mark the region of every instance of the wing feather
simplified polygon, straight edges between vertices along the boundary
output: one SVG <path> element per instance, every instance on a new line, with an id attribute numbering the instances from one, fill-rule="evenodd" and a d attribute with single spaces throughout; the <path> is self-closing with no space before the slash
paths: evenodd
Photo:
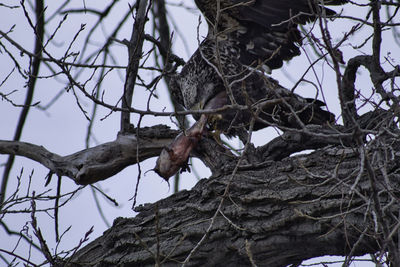
<path id="1" fill-rule="evenodd" d="M 319 10 L 324 10 L 328 16 L 336 14 L 335 12 L 316 3 L 319 2 L 313 0 L 201 0 L 195 0 L 197 5 L 209 22 L 209 33 L 207 38 L 214 38 L 219 33 L 224 33 L 231 43 L 237 46 L 240 51 L 240 56 L 239 60 L 243 65 L 254 66 L 260 64 L 266 65 L 271 69 L 282 67 L 283 61 L 288 60 L 300 54 L 299 46 L 301 43 L 302 38 L 298 28 L 298 24 L 304 24 L 315 19 Z M 325 5 L 339 5 L 348 1 L 346 0 L 324 0 Z M 214 24 L 218 16 L 218 33 L 214 32 L 215 29 Z M 217 17 L 218 2 L 219 1 L 219 12 Z"/>

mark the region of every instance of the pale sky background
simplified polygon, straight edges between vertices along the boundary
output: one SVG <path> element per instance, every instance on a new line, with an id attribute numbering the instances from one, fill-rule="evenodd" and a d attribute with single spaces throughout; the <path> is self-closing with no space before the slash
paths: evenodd
<path id="1" fill-rule="evenodd" d="M 45 112 L 35 107 L 30 110 L 23 132 L 21 140 L 43 146 L 50 151 L 63 156 L 85 149 L 85 139 L 88 122 L 77 106 L 75 98 L 71 92 L 63 94 L 59 100 Z M 87 186 L 59 211 L 59 230 L 62 234 L 68 227 L 73 226 L 64 236 L 58 250 L 68 249 L 76 245 L 89 229 L 94 225 L 94 231 L 90 237 L 90 241 L 101 235 L 108 227 L 102 220 L 96 207 L 92 190 Z M 138 166 L 134 165 L 125 169 L 113 177 L 96 184 L 102 188 L 108 195 L 117 200 L 120 206 L 116 207 L 99 195 L 100 202 L 104 213 L 109 223 L 118 217 L 132 217 L 136 214 L 130 209 L 137 179 Z M 33 171 L 31 189 L 38 193 L 48 190 L 55 194 L 57 177 L 53 177 L 49 187 L 43 187 L 48 170 L 39 164 L 17 156 L 11 173 L 7 193 L 12 193 L 17 184 L 17 178 L 22 170 L 20 195 L 26 194 L 29 176 Z M 184 47 L 179 33 L 175 31 L 174 52 L 187 60 L 197 47 L 197 27 L 199 12 L 190 13 L 181 8 L 169 6 L 169 14 L 179 26 L 181 32 L 186 39 L 189 51 Z M 152 203 L 173 194 L 173 183 L 171 187 L 153 172 L 144 173 L 154 167 L 155 158 L 141 162 L 142 176 L 137 200 L 139 204 Z M 28 50 L 33 51 L 33 36 L 20 8 L 11 10 L 0 6 L 0 29 L 6 32 L 16 23 L 16 27 L 10 37 L 22 44 Z M 120 113 L 115 113 L 102 120 L 109 111 L 99 107 L 93 130 L 95 139 L 90 142 L 91 146 L 115 140 L 120 124 Z M 55 38 L 56 42 L 64 48 L 79 28 L 81 23 L 87 24 L 83 37 L 96 21 L 96 17 L 90 14 L 82 15 L 70 14 L 66 22 L 61 28 Z M 334 74 L 325 63 L 316 66 L 316 71 L 322 82 L 329 110 L 339 116 L 339 105 Z M 12 140 L 20 110 L 5 101 L 0 101 L 0 140 Z M 290 88 L 309 65 L 304 53 L 295 59 L 281 71 L 273 71 L 272 77 L 279 80 L 281 84 Z M 35 90 L 33 103 L 40 101 L 41 105 L 45 105 L 63 89 L 62 83 L 52 78 L 39 80 Z M 105 79 L 102 89 L 106 91 L 105 98 L 108 103 L 115 103 L 122 93 L 125 74 L 125 70 L 119 70 L 119 76 L 117 70 Z M 109 33 L 128 9 L 128 3 L 133 2 L 123 0 L 113 9 L 110 17 L 95 33 L 93 38 L 99 45 L 104 40 L 103 32 Z M 16 103 L 23 104 L 26 92 L 23 82 L 15 72 L 0 90 L 3 94 L 18 90 L 9 97 Z M 53 219 L 49 215 L 39 214 L 38 223 L 51 249 L 55 249 L 54 226 Z M 160 83 L 157 90 L 159 98 L 151 101 L 152 110 L 162 111 L 165 106 L 167 111 L 172 110 L 164 84 Z M 12 230 L 20 231 L 29 219 L 30 214 L 12 214 L 6 216 L 4 221 Z M 0 53 L 0 81 L 4 79 L 13 68 L 13 64 L 5 53 Z M 255 133 L 253 141 L 257 144 L 263 144 L 277 135 L 275 129 L 268 129 Z M 352 27 L 348 22 L 340 22 L 330 27 L 331 35 L 337 40 Z M 111 47 L 119 65 L 126 66 L 127 52 L 124 46 L 117 43 Z M 3 228 L 0 228 L 0 247 L 10 250 L 17 245 L 17 239 L 8 237 Z M 160 122 L 175 127 L 169 118 L 146 116 L 141 126 L 150 126 Z M 147 98 L 142 89 L 136 89 L 132 105 L 144 109 Z M 180 188 L 190 189 L 197 181 L 192 172 L 182 175 Z M 77 189 L 77 185 L 67 177 L 62 178 L 62 193 Z M 358 80 L 358 85 L 367 96 L 370 92 L 371 86 L 368 76 L 364 75 L 365 79 Z M 303 96 L 314 97 L 316 91 L 309 86 L 301 86 L 295 91 Z M 195 170 L 201 178 L 208 177 L 211 173 L 196 159 Z M 98 10 L 102 10 L 108 5 L 108 1 L 85 1 L 87 8 L 94 6 Z M 121 40 L 131 38 L 131 23 L 127 23 L 117 38 Z M 46 1 L 46 17 L 53 13 L 61 1 Z M 354 45 L 360 45 L 370 30 L 365 28 L 358 36 L 357 40 L 351 39 Z M 79 101 L 90 114 L 92 106 L 90 101 L 79 94 Z M 345 61 L 356 54 L 347 41 L 344 53 Z M 27 247 L 22 241 L 14 252 L 26 256 Z M 43 258 L 33 248 L 31 260 L 38 264 Z M 47 27 L 52 31 L 63 17 L 56 17 Z M 48 51 L 54 51 L 56 57 L 63 55 L 57 47 L 51 46 Z M 392 48 L 393 43 L 384 43 L 383 55 Z M 84 1 L 71 1 L 76 8 L 83 8 Z M 72 50 L 77 52 L 84 38 L 78 38 L 77 43 Z M 355 14 L 363 11 L 354 9 L 344 9 L 347 14 Z M 41 75 L 49 74 L 48 69 L 42 64 L 40 71 Z M 9 5 L 19 5 L 18 1 L 1 1 Z M 55 203 L 37 203 L 39 209 Z M 8 157 L 0 154 L 0 164 L 5 163 Z M 200 32 L 203 36 L 206 32 L 204 20 Z M 136 125 L 138 117 L 132 114 L 132 122 Z M 354 266 L 373 266 L 363 263 L 354 263 Z M 361 50 L 368 54 L 370 44 Z M 391 32 L 386 32 L 384 38 L 391 38 Z M 143 77 L 151 78 L 150 74 L 142 73 Z M 6 40 L 0 39 L 3 44 L 10 46 Z M 184 4 L 193 6 L 192 0 Z M 312 79 L 314 75 L 310 73 L 306 76 Z M 181 1 L 168 1 L 172 3 L 181 3 Z M 150 33 L 150 23 L 146 31 Z M 4 168 L 0 167 L 0 176 Z M 0 259 L 0 267 L 4 264 Z M 318 34 L 318 28 L 313 31 Z M 66 79 L 60 75 L 62 81 Z M 30 229 L 28 234 L 33 235 Z M 81 76 L 78 80 L 84 80 Z"/>

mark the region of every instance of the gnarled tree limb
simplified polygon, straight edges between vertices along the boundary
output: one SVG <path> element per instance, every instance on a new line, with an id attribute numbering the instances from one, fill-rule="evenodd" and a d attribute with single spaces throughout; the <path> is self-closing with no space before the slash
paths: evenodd
<path id="1" fill-rule="evenodd" d="M 139 148 L 139 161 L 157 156 L 165 146 L 171 142 L 177 134 L 177 130 L 171 130 L 165 126 L 154 126 L 141 129 L 139 138 L 134 134 L 119 134 L 115 141 L 109 142 L 65 156 L 61 156 L 46 149 L 44 147 L 24 142 L 10 141 L 0 140 L 0 154 L 6 154 L 23 156 L 38 162 L 42 164 L 50 170 L 50 172 L 61 176 L 67 176 L 79 184 L 85 185 L 109 178 L 128 166 L 137 163 L 136 153 Z"/>
<path id="2" fill-rule="evenodd" d="M 153 266 L 157 262 L 164 266 L 176 266 L 180 264 L 204 235 L 227 187 L 229 191 L 205 241 L 192 256 L 187 266 L 251 266 L 252 262 L 259 266 L 280 266 L 295 265 L 307 259 L 324 255 L 361 255 L 380 251 L 392 237 L 383 237 L 380 226 L 376 225 L 376 215 L 371 207 L 375 201 L 368 176 L 361 165 L 359 150 L 355 149 L 330 148 L 319 150 L 315 153 L 288 158 L 278 162 L 270 162 L 261 167 L 239 172 L 232 178 L 230 172 L 202 180 L 190 191 L 183 191 L 163 200 L 136 208 L 139 213 L 135 218 L 120 218 L 115 221 L 113 226 L 100 237 L 79 251 L 70 259 L 69 266 Z M 383 208 L 385 219 L 391 230 L 396 230 L 400 203 L 394 200 L 400 196 L 400 142 L 394 138 L 381 138 L 372 142 L 366 151 L 373 157 L 390 152 L 393 156 L 384 166 L 378 161 L 372 161 L 371 165 L 376 179 L 376 187 L 379 204 Z"/>

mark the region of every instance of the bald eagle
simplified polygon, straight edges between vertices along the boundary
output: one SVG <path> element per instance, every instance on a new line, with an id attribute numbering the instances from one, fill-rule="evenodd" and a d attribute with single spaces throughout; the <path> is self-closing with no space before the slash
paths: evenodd
<path id="1" fill-rule="evenodd" d="M 332 16 L 336 13 L 322 5 L 343 5 L 347 0 L 227 0 L 195 0 L 196 5 L 200 9 L 208 24 L 208 34 L 194 54 L 183 67 L 180 73 L 170 78 L 171 93 L 176 102 L 188 110 L 198 110 L 202 111 L 220 109 L 216 114 L 195 114 L 194 117 L 197 121 L 192 127 L 180 135 L 167 147 L 162 151 L 154 169 L 160 176 L 167 180 L 185 165 L 191 151 L 200 139 L 207 127 L 233 137 L 249 127 L 250 121 L 254 120 L 254 130 L 274 125 L 283 128 L 300 128 L 307 124 L 322 124 L 334 121 L 334 115 L 321 108 L 325 104 L 318 100 L 304 98 L 279 85 L 277 81 L 269 77 L 264 73 L 281 67 L 284 62 L 300 54 L 300 46 L 303 38 L 297 26 L 312 21 L 321 16 Z"/>

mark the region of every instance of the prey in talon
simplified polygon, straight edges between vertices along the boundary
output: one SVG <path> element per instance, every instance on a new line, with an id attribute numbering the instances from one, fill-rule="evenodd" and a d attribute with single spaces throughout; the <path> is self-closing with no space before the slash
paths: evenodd
<path id="1" fill-rule="evenodd" d="M 181 168 L 182 171 L 189 170 L 188 165 L 188 160 L 190 153 L 197 144 L 202 137 L 204 131 L 206 131 L 205 127 L 207 120 L 207 116 L 203 114 L 199 120 L 189 129 L 185 132 L 183 132 L 177 136 L 173 142 L 163 149 L 159 157 L 158 157 L 154 171 L 163 178 L 168 181 L 170 177 L 177 173 Z"/>

